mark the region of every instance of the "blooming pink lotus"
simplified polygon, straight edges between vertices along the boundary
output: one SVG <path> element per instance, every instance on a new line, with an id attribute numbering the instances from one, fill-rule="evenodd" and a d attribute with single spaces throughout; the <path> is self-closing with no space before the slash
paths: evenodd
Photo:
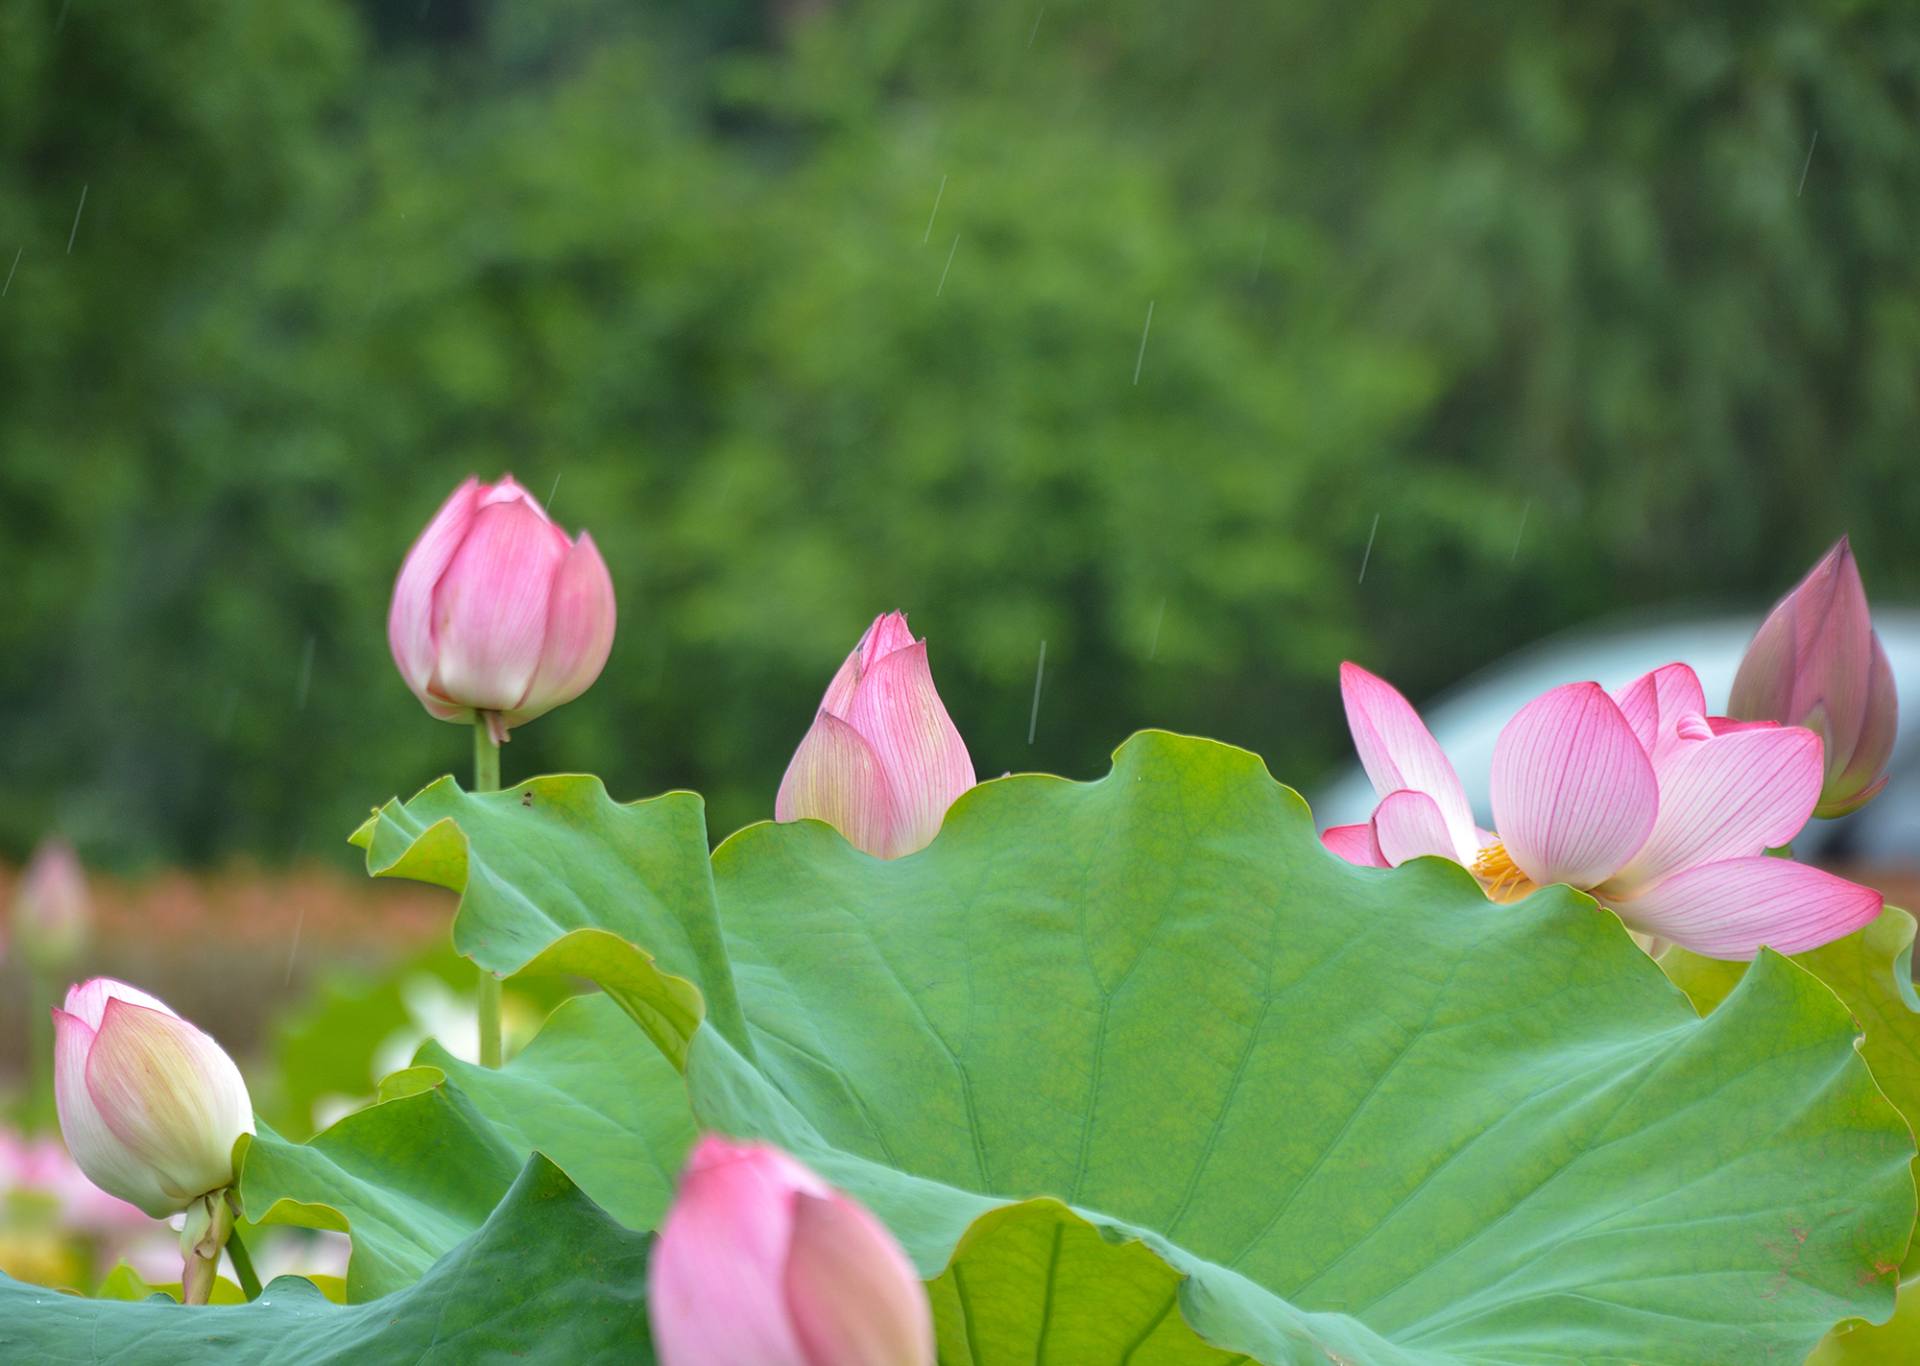
<path id="1" fill-rule="evenodd" d="M 597 678 L 610 652 L 617 613 L 608 570 L 588 532 L 570 540 L 523 487 L 507 476 L 491 486 L 470 477 L 448 499 L 411 548 L 395 583 L 388 624 L 391 653 L 406 683 L 433 716 L 457 723 L 484 717 L 497 744 L 510 730 L 580 695 Z"/>
<path id="2" fill-rule="evenodd" d="M 161 1219 L 233 1185 L 232 1148 L 240 1134 L 254 1132 L 250 1097 L 237 1067 L 219 1045 L 157 998 L 119 981 L 99 977 L 69 989 L 63 1008 L 55 1008 L 55 1096 L 61 1129 L 69 1151 L 87 1177 L 103 1190 Z"/>
<path id="3" fill-rule="evenodd" d="M 1826 943 L 1871 923 L 1883 908 L 1881 894 L 1819 870 L 1765 853 L 1790 841 L 1812 814 L 1821 786 L 1821 742 L 1808 729 L 1708 718 L 1698 677 L 1683 663 L 1656 669 L 1611 696 L 1593 682 L 1557 687 L 1524 706 L 1500 733 L 1492 763 L 1490 795 L 1499 835 L 1478 828 L 1455 770 L 1409 703 L 1385 681 L 1348 662 L 1341 667 L 1342 688 L 1349 724 L 1363 765 L 1381 798 L 1369 824 L 1331 828 L 1322 838 L 1331 850 L 1355 864 L 1390 867 L 1420 855 L 1440 855 L 1467 866 L 1494 899 L 1513 899 L 1537 887 L 1561 882 L 1589 892 L 1635 930 L 1719 959 L 1751 959 L 1762 945 L 1791 954 Z"/>
<path id="4" fill-rule="evenodd" d="M 819 819 L 836 827 L 855 846 L 878 857 L 892 858 L 915 852 L 933 840 L 951 803 L 976 782 L 970 757 L 933 684 L 924 640 L 915 641 L 903 613 L 895 611 L 876 618 L 832 679 L 811 727 L 790 761 L 776 797 L 775 820 Z"/>
<path id="5" fill-rule="evenodd" d="M 1824 741 L 1824 783 L 1815 814 L 1824 817 L 1842 816 L 1868 803 L 1885 785 L 1897 728 L 1897 702 L 1890 662 L 1872 625 L 1863 583 L 1847 537 L 1843 537 L 1773 609 L 1750 644 L 1733 682 L 1727 710 L 1738 719 L 1807 726 Z"/>
<path id="6" fill-rule="evenodd" d="M 873 1215 L 776 1147 L 708 1135 L 695 1144 L 650 1259 L 648 1309 L 654 1348 L 664 1366 L 931 1366 L 935 1359 L 931 1315 L 924 1288 L 902 1249 Z"/>

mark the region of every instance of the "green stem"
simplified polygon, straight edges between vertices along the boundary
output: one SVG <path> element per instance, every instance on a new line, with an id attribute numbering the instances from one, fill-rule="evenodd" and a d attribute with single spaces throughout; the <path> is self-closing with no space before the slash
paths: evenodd
<path id="1" fill-rule="evenodd" d="M 261 1293 L 261 1285 L 251 1259 L 236 1225 L 228 1235 L 226 1251 L 243 1293 L 248 1301 L 254 1301 Z"/>
<path id="2" fill-rule="evenodd" d="M 480 1063 L 489 1068 L 499 1068 L 503 1060 L 502 1035 L 502 993 L 500 980 L 482 966 L 478 968 L 478 1007 Z M 493 739 L 486 719 L 481 715 L 474 722 L 474 793 L 486 793 L 499 791 L 499 747 Z"/>
<path id="3" fill-rule="evenodd" d="M 499 769 L 499 747 L 492 739 L 487 722 L 484 718 L 476 718 L 474 725 L 474 780 L 472 790 L 477 793 L 497 792 L 500 788 Z"/>

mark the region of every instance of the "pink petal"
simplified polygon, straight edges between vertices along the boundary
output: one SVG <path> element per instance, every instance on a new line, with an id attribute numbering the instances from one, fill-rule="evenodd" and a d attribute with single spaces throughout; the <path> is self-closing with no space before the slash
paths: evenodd
<path id="1" fill-rule="evenodd" d="M 157 1177 L 111 1130 L 97 1108 L 86 1085 L 87 1058 L 95 1037 L 95 1030 L 78 1016 L 57 1008 L 52 1013 L 54 1028 L 54 1093 L 59 1122 L 69 1152 L 90 1181 L 104 1192 L 133 1204 L 155 1218 L 163 1218 L 180 1207 L 162 1187 Z"/>
<path id="2" fill-rule="evenodd" d="M 493 484 L 482 486 L 478 501 L 478 507 L 506 504 L 519 504 L 537 514 L 545 521 L 551 520 L 546 511 L 534 496 L 509 473 Z"/>
<path id="3" fill-rule="evenodd" d="M 784 1284 L 796 1192 L 824 1195 L 828 1188 L 803 1167 L 766 1145 L 741 1145 L 710 1136 L 697 1143 L 656 1243 L 648 1266 L 648 1311 L 655 1350 L 663 1366 L 811 1366 L 791 1323 Z"/>
<path id="4" fill-rule="evenodd" d="M 891 1234 L 866 1209 L 837 1191 L 823 1197 L 801 1193 L 794 1196 L 792 1241 L 785 1277 L 785 1289 L 793 1325 L 813 1366 L 932 1366 L 936 1356 L 928 1296 L 914 1269 Z"/>
<path id="5" fill-rule="evenodd" d="M 853 726 L 823 710 L 818 715 L 790 761 L 776 797 L 775 819 L 782 822 L 815 818 L 835 827 L 853 846 L 877 857 L 893 857 L 902 819 L 899 803 L 876 750 Z"/>
<path id="6" fill-rule="evenodd" d="M 1884 906 L 1881 893 L 1789 859 L 1759 856 L 1697 865 L 1677 873 L 1632 898 L 1607 901 L 1630 928 L 1671 940 L 1694 952 L 1713 958 L 1750 960 L 1763 944 L 1783 954 L 1803 953 L 1859 929 L 1876 919 Z"/>
<path id="7" fill-rule="evenodd" d="M 1331 827 L 1321 835 L 1323 845 L 1338 857 L 1357 866 L 1384 868 L 1390 866 L 1376 841 L 1372 824 L 1366 823 Z"/>
<path id="8" fill-rule="evenodd" d="M 862 639 L 847 656 L 831 680 L 818 708 L 843 720 L 848 715 L 862 669 L 861 657 L 867 637 L 863 635 Z"/>
<path id="9" fill-rule="evenodd" d="M 847 719 L 858 682 L 879 659 L 915 643 L 904 614 L 896 610 L 876 617 L 870 624 L 831 681 L 821 704 L 822 708 L 843 719 Z"/>
<path id="10" fill-rule="evenodd" d="M 509 716 L 509 724 L 518 725 L 579 696 L 597 679 L 610 653 L 617 616 L 613 586 L 606 566 L 590 535 L 583 531 L 562 562 L 553 580 L 547 611 L 546 635 L 536 673 L 525 697 Z"/>
<path id="11" fill-rule="evenodd" d="M 932 842 L 951 803 L 975 784 L 975 773 L 965 745 L 941 701 L 932 681 L 925 642 L 917 642 L 882 656 L 861 677 L 847 718 L 878 754 L 900 814 L 893 857 L 913 852 Z"/>
<path id="12" fill-rule="evenodd" d="M 480 710 L 511 711 L 526 694 L 538 666 L 545 639 L 550 588 L 569 547 L 563 534 L 521 500 L 489 504 L 477 511 L 467 535 L 442 578 L 435 595 L 436 672 L 429 688 L 445 700 Z"/>
<path id="13" fill-rule="evenodd" d="M 481 488 L 478 479 L 470 476 L 451 494 L 413 544 L 396 579 L 390 606 L 388 629 L 390 649 L 398 669 L 411 690 L 425 701 L 435 662 L 433 607 L 434 590 L 465 537 L 474 515 Z"/>
<path id="14" fill-rule="evenodd" d="M 863 638 L 861 645 L 863 670 L 870 669 L 888 655 L 912 646 L 916 643 L 904 612 L 895 610 L 876 617 Z"/>
<path id="15" fill-rule="evenodd" d="M 235 1180 L 230 1151 L 240 1134 L 254 1131 L 250 1098 L 237 1068 L 218 1044 L 194 1026 L 173 1014 L 111 998 L 85 1061 L 85 1087 L 101 1117 L 124 1148 L 147 1167 L 178 1208 L 198 1196 L 224 1188 Z"/>
<path id="16" fill-rule="evenodd" d="M 1436 803 L 1449 830 L 1453 847 L 1461 851 L 1478 848 L 1471 808 L 1455 770 L 1410 703 L 1390 684 L 1348 661 L 1341 665 L 1340 676 L 1345 713 L 1359 758 L 1377 793 L 1383 798 L 1400 789 L 1425 792 Z"/>
<path id="17" fill-rule="evenodd" d="M 1708 721 L 1710 735 L 1716 736 L 1737 733 L 1743 731 L 1779 728 L 1781 723 L 1774 721 L 1745 721 L 1723 716 L 1709 716 Z"/>
<path id="18" fill-rule="evenodd" d="M 1849 813 L 1870 801 L 1888 783 L 1886 768 L 1894 746 L 1898 723 L 1897 695 L 1890 665 L 1877 633 L 1871 637 L 1871 657 L 1860 731 L 1854 738 L 1850 752 L 1843 754 L 1830 750 L 1826 756 L 1827 777 L 1817 814 L 1828 819 Z"/>
<path id="19" fill-rule="evenodd" d="M 1811 816 L 1822 782 L 1821 741 L 1811 731 L 1797 727 L 1769 727 L 1726 734 L 1682 749 L 1659 772 L 1659 809 L 1651 834 L 1626 867 L 1608 883 L 1608 893 L 1627 896 L 1688 866 L 1757 855 L 1790 842 Z"/>
<path id="20" fill-rule="evenodd" d="M 1649 672 L 1614 694 L 1615 701 L 1657 770 L 1687 738 L 1704 738 L 1709 732 L 1699 726 L 1706 709 L 1704 694 L 1695 672 L 1683 663 L 1673 663 Z"/>
<path id="21" fill-rule="evenodd" d="M 1371 823 L 1377 846 L 1388 865 L 1397 866 L 1414 857 L 1435 855 L 1459 862 L 1464 857 L 1455 844 L 1438 806 L 1427 793 L 1404 789 L 1387 795 L 1376 808 Z"/>
<path id="22" fill-rule="evenodd" d="M 108 1000 L 118 999 L 177 1017 L 177 1013 L 159 999 L 129 984 L 101 976 L 70 987 L 65 997 L 64 1008 L 67 1013 L 85 1022 L 90 1030 L 98 1030 L 103 1020 Z"/>
<path id="23" fill-rule="evenodd" d="M 1868 600 L 1848 538 L 1842 537 L 1795 591 L 1795 657 L 1793 715 L 1777 719 L 1792 721 L 1824 706 L 1832 728 L 1827 734 L 1842 737 L 1841 744 L 1851 753 L 1851 741 L 1861 728 L 1870 681 L 1874 638 Z"/>
<path id="24" fill-rule="evenodd" d="M 1527 704 L 1504 728 L 1496 743 L 1491 770 L 1491 798 L 1496 825 L 1515 864 L 1537 885 L 1565 882 L 1578 888 L 1594 888 L 1623 866 L 1643 844 L 1654 823 L 1659 797 L 1652 763 L 1620 709 L 1596 683 L 1577 683 L 1556 688 Z"/>
<path id="25" fill-rule="evenodd" d="M 1873 634 L 1868 601 L 1849 542 L 1844 536 L 1772 610 L 1748 648 L 1731 689 L 1728 712 L 1737 717 L 1808 725 L 1822 733 L 1840 764 L 1850 757 L 1863 727 L 1873 665 Z"/>

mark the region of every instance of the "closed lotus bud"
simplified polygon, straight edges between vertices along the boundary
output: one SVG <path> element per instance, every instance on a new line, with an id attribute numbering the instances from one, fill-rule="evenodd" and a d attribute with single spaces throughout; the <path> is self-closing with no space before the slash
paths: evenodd
<path id="1" fill-rule="evenodd" d="M 663 1366 L 931 1366 L 935 1359 L 930 1309 L 924 1288 L 902 1249 L 872 1214 L 774 1146 L 706 1136 L 694 1148 L 650 1259 L 648 1309 L 654 1348 Z"/>
<path id="2" fill-rule="evenodd" d="M 12 917 L 14 938 L 23 957 L 39 970 L 56 970 L 69 964 L 83 947 L 91 925 L 92 911 L 84 873 L 72 848 L 62 841 L 50 838 L 40 845 L 23 873 L 14 898 Z"/>
<path id="3" fill-rule="evenodd" d="M 1730 692 L 1729 715 L 1739 720 L 1804 726 L 1822 736 L 1825 782 L 1814 814 L 1825 817 L 1844 815 L 1864 805 L 1884 787 L 1897 725 L 1897 702 L 1890 664 L 1872 624 L 1864 587 L 1848 541 L 1844 536 L 1773 609 L 1747 649 Z"/>
<path id="4" fill-rule="evenodd" d="M 113 979 L 97 978 L 69 989 L 63 1009 L 55 1008 L 55 1095 L 60 1124 L 68 1149 L 86 1176 L 103 1190 L 161 1219 L 233 1184 L 232 1149 L 240 1134 L 253 1132 L 252 1108 L 246 1085 L 233 1061 L 211 1038 L 149 994 Z"/>
<path id="5" fill-rule="evenodd" d="M 589 533 L 572 540 L 510 475 L 491 486 L 469 477 L 444 504 L 411 548 L 395 583 L 388 624 L 391 653 L 406 683 L 433 716 L 456 723 L 485 718 L 497 743 L 509 730 L 581 695 L 598 676 L 609 654 L 617 613 L 610 575 Z"/>
<path id="6" fill-rule="evenodd" d="M 893 858 L 917 851 L 932 841 L 950 804 L 975 783 L 975 773 L 965 745 L 933 686 L 925 640 L 915 641 L 904 614 L 896 611 L 877 617 L 831 681 L 813 723 L 790 762 L 776 797 L 775 820 L 819 819 L 836 827 L 855 846 L 878 857 Z"/>

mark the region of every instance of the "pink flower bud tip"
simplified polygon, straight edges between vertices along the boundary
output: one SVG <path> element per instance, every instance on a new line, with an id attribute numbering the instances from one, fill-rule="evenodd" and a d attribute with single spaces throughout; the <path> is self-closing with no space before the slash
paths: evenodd
<path id="1" fill-rule="evenodd" d="M 655 1349 L 664 1366 L 931 1366 L 935 1359 L 930 1309 L 923 1285 L 899 1244 L 871 1213 L 778 1148 L 708 1135 L 695 1144 L 650 1260 L 648 1309 Z"/>
<path id="2" fill-rule="evenodd" d="M 812 725 L 791 760 L 776 798 L 775 819 L 783 822 L 813 817 L 836 827 L 855 846 L 880 858 L 898 857 L 924 848 L 937 834 L 949 805 L 977 781 L 968 751 L 933 685 L 925 640 L 915 641 L 903 613 L 895 611 L 876 618 L 830 682 Z"/>
<path id="3" fill-rule="evenodd" d="M 1857 563 L 1844 536 L 1772 610 L 1749 645 L 1732 686 L 1728 709 L 1732 718 L 1803 726 L 1817 733 L 1823 741 L 1823 784 L 1815 814 L 1824 817 L 1842 816 L 1866 804 L 1885 784 L 1897 726 L 1897 700 L 1889 661 L 1871 622 L 1869 606 Z"/>
<path id="4" fill-rule="evenodd" d="M 599 675 L 611 648 L 617 614 L 611 578 L 593 540 L 584 530 L 575 541 L 551 521 L 535 499 L 508 475 L 490 486 L 470 477 L 448 499 L 411 548 L 395 583 L 387 630 L 393 658 L 409 687 L 433 716 L 458 723 L 485 717 L 500 739 L 512 728 L 579 696 Z"/>
<path id="5" fill-rule="evenodd" d="M 55 1097 L 62 1132 L 74 1160 L 94 1185 L 160 1219 L 180 1211 L 202 1197 L 226 1189 L 234 1181 L 231 1154 L 238 1135 L 255 1131 L 249 1094 L 237 1067 L 217 1043 L 154 996 L 112 979 L 98 978 L 70 988 L 63 1008 L 55 1008 Z"/>

